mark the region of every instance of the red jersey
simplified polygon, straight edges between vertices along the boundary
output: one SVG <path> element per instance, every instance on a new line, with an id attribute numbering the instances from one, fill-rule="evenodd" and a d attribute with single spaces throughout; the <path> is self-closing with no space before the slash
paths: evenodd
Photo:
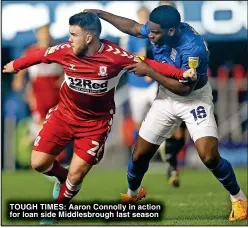
<path id="1" fill-rule="evenodd" d="M 125 72 L 124 67 L 134 63 L 134 56 L 120 48 L 120 47 L 109 41 L 101 40 L 101 46 L 98 52 L 89 57 L 87 56 L 79 57 L 73 54 L 71 46 L 69 42 L 63 43 L 49 48 L 45 51 L 40 51 L 28 58 L 22 58 L 14 61 L 14 68 L 17 70 L 22 69 L 41 62 L 46 63 L 58 63 L 63 66 L 65 73 L 65 80 L 60 90 L 60 100 L 59 107 L 63 109 L 63 113 L 67 115 L 70 119 L 77 121 L 88 119 L 101 119 L 110 118 L 115 111 L 114 95 L 115 89 L 122 74 Z M 148 64 L 152 64 L 155 69 L 164 74 L 171 74 L 171 76 L 182 77 L 184 71 L 181 70 L 166 64 L 159 63 L 151 60 L 147 60 Z"/>

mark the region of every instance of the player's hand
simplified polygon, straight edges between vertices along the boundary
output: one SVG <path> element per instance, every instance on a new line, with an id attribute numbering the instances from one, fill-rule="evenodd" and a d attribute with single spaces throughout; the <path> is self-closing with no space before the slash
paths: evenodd
<path id="1" fill-rule="evenodd" d="M 145 76 L 145 81 L 148 82 L 154 81 L 153 80 L 151 77 L 147 76 Z"/>
<path id="2" fill-rule="evenodd" d="M 195 81 L 197 78 L 197 74 L 196 70 L 197 69 L 191 68 L 189 69 L 183 73 L 183 77 L 187 79 L 188 78 L 189 78 L 193 81 Z"/>
<path id="3" fill-rule="evenodd" d="M 15 73 L 19 72 L 15 70 L 13 66 L 13 62 L 15 61 L 12 61 L 10 62 L 4 66 L 4 68 L 2 72 L 5 73 Z"/>
<path id="4" fill-rule="evenodd" d="M 147 64 L 143 61 L 138 58 L 136 60 L 135 58 L 135 62 L 137 60 L 138 62 L 134 64 L 130 65 L 124 68 L 127 70 L 131 73 L 132 72 L 136 74 L 138 76 L 145 76 L 150 74 L 150 70 L 153 69 Z"/>

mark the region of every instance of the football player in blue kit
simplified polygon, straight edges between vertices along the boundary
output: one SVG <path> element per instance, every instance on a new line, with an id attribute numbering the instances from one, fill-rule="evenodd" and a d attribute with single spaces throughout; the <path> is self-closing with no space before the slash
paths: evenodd
<path id="1" fill-rule="evenodd" d="M 232 204 L 232 209 L 229 219 L 230 221 L 239 220 L 243 220 L 247 218 L 247 199 L 237 182 L 232 166 L 227 160 L 221 157 L 218 151 L 218 130 L 214 115 L 214 107 L 211 87 L 208 81 L 208 77 L 207 72 L 209 60 L 209 52 L 206 44 L 202 37 L 188 24 L 181 22 L 181 18 L 177 9 L 168 5 L 163 5 L 154 9 L 149 16 L 149 21 L 145 24 L 140 24 L 133 20 L 115 15 L 101 10 L 86 10 L 97 14 L 101 19 L 105 20 L 113 25 L 122 32 L 141 38 L 149 38 L 152 45 L 152 51 L 155 60 L 168 63 L 178 68 L 184 69 L 195 68 L 198 77 L 195 80 L 189 79 L 181 81 L 165 77 L 142 61 L 127 67 L 129 71 L 141 76 L 147 75 L 160 84 L 159 88 L 159 92 L 141 126 L 135 148 L 128 164 L 128 171 L 127 175 L 128 183 L 128 190 L 126 194 L 122 194 L 123 198 L 122 203 L 133 203 L 145 197 L 146 193 L 145 188 L 140 185 L 143 178 L 148 169 L 150 160 L 154 155 L 162 142 L 167 138 L 169 138 L 178 127 L 184 121 L 193 140 L 201 160 L 228 192 L 229 192 Z"/>

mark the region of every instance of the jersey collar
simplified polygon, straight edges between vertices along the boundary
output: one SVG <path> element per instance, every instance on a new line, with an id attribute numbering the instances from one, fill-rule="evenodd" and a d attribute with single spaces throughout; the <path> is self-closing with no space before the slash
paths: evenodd
<path id="1" fill-rule="evenodd" d="M 97 52 L 97 53 L 101 53 L 104 49 L 104 43 L 100 43 L 101 45 L 98 51 Z"/>

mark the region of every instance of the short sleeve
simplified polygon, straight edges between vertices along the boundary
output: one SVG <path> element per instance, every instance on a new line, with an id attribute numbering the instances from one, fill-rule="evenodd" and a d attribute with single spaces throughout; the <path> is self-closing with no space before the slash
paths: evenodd
<path id="1" fill-rule="evenodd" d="M 148 21 L 147 23 L 142 25 L 140 29 L 141 36 L 142 35 L 146 37 L 148 37 L 148 36 L 150 32 L 148 24 Z"/>
<path id="2" fill-rule="evenodd" d="M 69 49 L 70 51 L 71 45 L 68 43 L 61 43 L 61 44 L 51 47 L 47 48 L 47 49 L 42 59 L 42 62 L 47 63 L 53 63 L 51 62 L 61 63 L 62 59 L 63 59 L 62 57 Z"/>
<path id="3" fill-rule="evenodd" d="M 184 52 L 182 56 L 182 62 L 181 69 L 183 70 L 187 70 L 193 67 L 190 67 L 193 66 L 197 69 L 196 70 L 198 77 L 202 74 L 200 65 L 201 65 L 203 61 L 204 63 L 203 59 L 205 58 L 205 52 L 200 48 L 196 46 L 192 49 L 188 49 L 185 51 Z M 182 80 L 179 82 L 186 84 L 191 84 L 192 82 L 192 80 L 188 79 L 184 79 L 182 82 Z M 199 80 L 199 78 L 197 79 Z"/>

